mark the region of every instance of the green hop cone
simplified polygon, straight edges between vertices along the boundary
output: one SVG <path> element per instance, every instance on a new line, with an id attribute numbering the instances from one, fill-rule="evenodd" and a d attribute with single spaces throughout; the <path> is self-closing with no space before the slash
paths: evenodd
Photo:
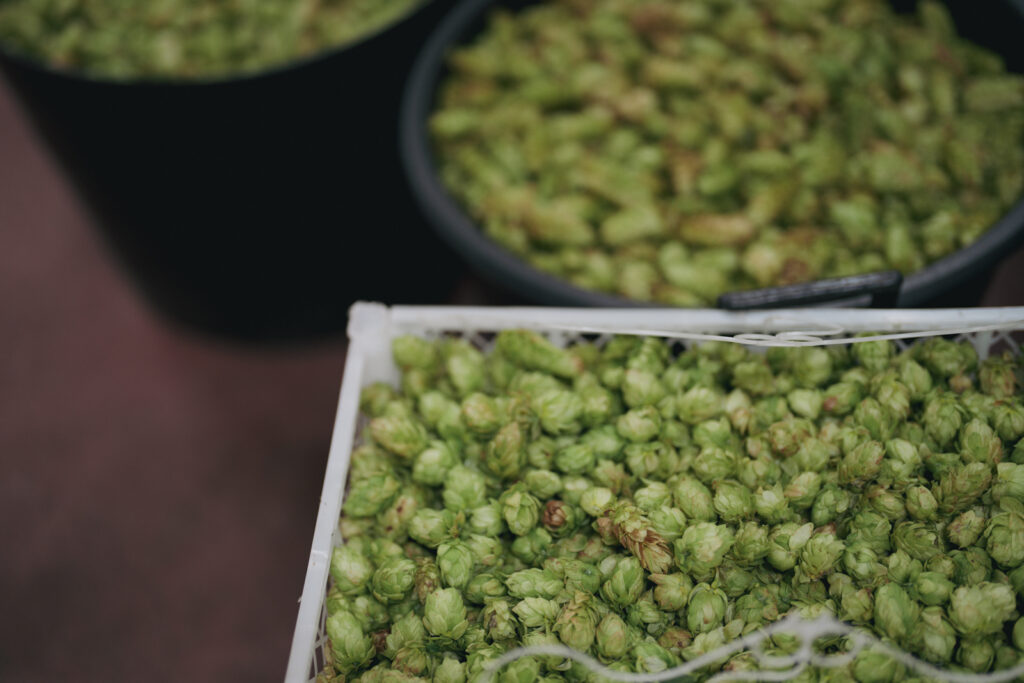
<path id="1" fill-rule="evenodd" d="M 822 404 L 822 410 L 824 414 L 838 416 L 846 415 L 854 409 L 862 398 L 862 386 L 852 382 L 838 382 L 825 389 Z"/>
<path id="2" fill-rule="evenodd" d="M 428 340 L 410 335 L 404 335 L 394 339 L 391 346 L 392 354 L 396 364 L 404 370 L 415 368 L 432 371 L 438 368 L 440 363 L 440 357 L 436 345 Z"/>
<path id="3" fill-rule="evenodd" d="M 995 657 L 995 647 L 987 639 L 977 638 L 962 638 L 955 656 L 957 663 L 969 670 L 980 673 L 989 671 Z"/>
<path id="4" fill-rule="evenodd" d="M 714 483 L 715 492 L 713 500 L 713 505 L 718 516 L 724 521 L 730 523 L 735 523 L 754 515 L 753 495 L 749 489 L 735 480 L 721 480 Z"/>
<path id="5" fill-rule="evenodd" d="M 415 562 L 409 559 L 400 557 L 387 560 L 379 566 L 373 575 L 371 586 L 374 597 L 384 604 L 401 602 L 407 597 L 413 587 L 416 568 Z"/>
<path id="6" fill-rule="evenodd" d="M 912 633 L 910 641 L 913 652 L 926 661 L 939 665 L 948 664 L 952 659 L 957 640 L 955 630 L 945 617 L 945 613 L 941 607 L 932 606 L 923 608 Z"/>
<path id="7" fill-rule="evenodd" d="M 620 659 L 631 649 L 633 639 L 625 622 L 617 615 L 612 612 L 602 617 L 596 628 L 595 635 L 595 647 L 600 658 L 604 661 L 612 661 Z"/>
<path id="8" fill-rule="evenodd" d="M 833 533 L 817 533 L 800 549 L 797 578 L 806 581 L 815 581 L 825 576 L 835 568 L 845 552 L 845 545 Z"/>
<path id="9" fill-rule="evenodd" d="M 703 583 L 695 586 L 690 593 L 689 600 L 686 611 L 687 619 L 687 626 L 691 633 L 696 634 L 709 632 L 722 624 L 725 615 L 727 604 L 727 598 L 724 592 L 714 589 L 710 585 Z"/>
<path id="10" fill-rule="evenodd" d="M 562 490 L 563 486 L 562 480 L 559 475 L 552 471 L 544 469 L 530 469 L 523 475 L 522 480 L 530 493 L 539 499 L 544 500 L 552 498 Z"/>
<path id="11" fill-rule="evenodd" d="M 331 559 L 330 572 L 334 587 L 343 595 L 355 595 L 361 593 L 369 582 L 374 572 L 373 564 L 366 556 L 350 545 L 343 545 L 333 549 Z"/>
<path id="12" fill-rule="evenodd" d="M 974 546 L 962 551 L 951 551 L 950 556 L 954 565 L 953 581 L 959 585 L 974 586 L 991 578 L 992 570 L 992 562 L 986 551 L 982 548 Z"/>
<path id="13" fill-rule="evenodd" d="M 550 627 L 558 616 L 561 610 L 559 604 L 553 600 L 536 597 L 527 597 L 517 603 L 512 609 L 522 625 L 528 628 L 543 628 Z"/>
<path id="14" fill-rule="evenodd" d="M 697 580 L 709 580 L 713 577 L 714 571 L 722 562 L 734 543 L 735 537 L 730 527 L 706 522 L 698 522 L 688 527 L 673 545 L 676 565 Z"/>
<path id="15" fill-rule="evenodd" d="M 450 536 L 456 524 L 456 514 L 449 510 L 437 510 L 430 508 L 419 508 L 410 519 L 408 527 L 408 533 L 411 538 L 429 548 L 435 548 Z"/>
<path id="16" fill-rule="evenodd" d="M 498 598 L 488 602 L 480 612 L 479 623 L 484 629 L 490 639 L 495 642 L 505 642 L 514 640 L 517 635 L 518 621 L 508 601 L 504 599 Z"/>
<path id="17" fill-rule="evenodd" d="M 461 662 L 453 657 L 445 657 L 434 671 L 433 678 L 433 683 L 465 683 L 466 679 L 465 663 Z"/>
<path id="18" fill-rule="evenodd" d="M 426 631 L 422 623 L 422 619 L 413 610 L 392 623 L 390 631 L 385 638 L 385 643 L 382 653 L 392 659 L 398 651 L 407 646 L 424 644 L 426 637 Z"/>
<path id="19" fill-rule="evenodd" d="M 614 505 L 617 499 L 616 495 L 608 488 L 601 486 L 592 486 L 583 491 L 579 498 L 579 505 L 583 512 L 592 517 L 601 517 Z"/>
<path id="20" fill-rule="evenodd" d="M 466 620 L 466 609 L 459 591 L 454 588 L 445 588 L 428 595 L 424 604 L 423 623 L 428 632 L 432 635 L 451 640 L 458 640 L 465 632 L 469 624 Z"/>
<path id="21" fill-rule="evenodd" d="M 965 423 L 960 431 L 958 439 L 959 451 L 964 462 L 978 462 L 993 465 L 999 463 L 1003 456 L 1003 448 L 1001 440 L 994 430 L 983 419 L 974 418 Z"/>
<path id="22" fill-rule="evenodd" d="M 495 500 L 491 500 L 483 505 L 472 509 L 469 513 L 466 528 L 473 533 L 492 537 L 496 537 L 503 533 L 506 529 L 502 512 L 502 506 Z"/>
<path id="23" fill-rule="evenodd" d="M 921 421 L 926 433 L 942 450 L 951 444 L 962 426 L 964 411 L 952 394 L 937 393 L 926 401 Z"/>
<path id="24" fill-rule="evenodd" d="M 412 458 L 428 446 L 428 433 L 424 426 L 413 417 L 397 416 L 382 416 L 371 420 L 369 426 L 371 435 L 374 441 L 382 446 L 390 452 L 405 458 Z"/>
<path id="25" fill-rule="evenodd" d="M 461 465 L 456 465 L 449 470 L 444 479 L 442 497 L 446 508 L 455 512 L 468 511 L 483 505 L 486 501 L 486 480 L 480 472 Z"/>
<path id="26" fill-rule="evenodd" d="M 583 362 L 568 351 L 557 347 L 537 333 L 525 330 L 506 330 L 499 333 L 496 340 L 496 348 L 502 355 L 514 364 L 526 369 L 542 371 L 560 377 L 570 379 L 580 375 L 583 370 Z"/>
<path id="27" fill-rule="evenodd" d="M 1024 503 L 1024 466 L 1009 462 L 1007 463 L 999 463 L 996 468 L 996 478 L 991 489 L 992 500 L 998 503 L 1004 498 L 1011 498 Z"/>
<path id="28" fill-rule="evenodd" d="M 553 463 L 557 470 L 565 474 L 584 474 L 593 468 L 595 463 L 595 455 L 592 447 L 582 443 L 574 443 L 557 450 L 554 456 Z"/>
<path id="29" fill-rule="evenodd" d="M 515 535 L 520 536 L 525 535 L 539 523 L 541 503 L 528 492 L 523 484 L 515 484 L 499 496 L 499 502 L 502 507 L 502 514 L 509 530 Z"/>
<path id="30" fill-rule="evenodd" d="M 993 356 L 982 362 L 978 373 L 981 390 L 986 394 L 998 399 L 1010 398 L 1016 393 L 1018 382 L 1016 373 L 1017 365 L 1013 359 L 1012 355 L 1007 352 L 1000 356 Z"/>
<path id="31" fill-rule="evenodd" d="M 555 621 L 552 629 L 563 643 L 569 647 L 581 652 L 587 652 L 595 640 L 597 623 L 597 615 L 591 606 L 592 596 L 578 590 L 567 603 L 563 605 L 559 614 Z"/>
<path id="32" fill-rule="evenodd" d="M 803 510 L 812 506 L 820 490 L 822 482 L 822 476 L 816 472 L 802 472 L 791 480 L 784 490 L 784 495 L 788 499 L 790 507 L 797 510 Z"/>
<path id="33" fill-rule="evenodd" d="M 879 562 L 877 553 L 868 544 L 862 543 L 847 544 L 843 558 L 843 567 L 850 576 L 860 584 L 875 585 L 886 573 L 886 567 Z"/>
<path id="34" fill-rule="evenodd" d="M 754 497 L 754 507 L 757 514 L 765 523 L 776 524 L 788 520 L 793 514 L 783 490 L 780 486 L 758 489 Z"/>
<path id="35" fill-rule="evenodd" d="M 905 502 L 907 513 L 914 519 L 920 521 L 928 521 L 935 518 L 938 511 L 938 503 L 931 491 L 925 487 L 920 485 L 916 485 L 908 488 L 905 493 Z"/>
<path id="36" fill-rule="evenodd" d="M 880 650 L 865 649 L 857 654 L 851 667 L 854 679 L 859 683 L 893 683 L 904 680 L 906 671 L 904 666 L 888 654 Z"/>
<path id="37" fill-rule="evenodd" d="M 1024 616 L 1015 622 L 1012 632 L 1012 640 L 1015 647 L 1019 650 L 1024 651 Z"/>
<path id="38" fill-rule="evenodd" d="M 688 425 L 695 425 L 721 415 L 724 409 L 725 397 L 720 391 L 713 387 L 699 386 L 694 386 L 679 396 L 676 402 L 677 413 L 680 420 Z"/>
<path id="39" fill-rule="evenodd" d="M 768 535 L 770 530 L 766 527 L 755 522 L 747 522 L 740 525 L 736 532 L 734 542 L 730 552 L 730 557 L 741 566 L 753 566 L 759 563 L 768 553 L 770 546 Z"/>
<path id="40" fill-rule="evenodd" d="M 792 411 L 798 416 L 812 420 L 816 420 L 821 413 L 824 399 L 823 393 L 817 389 L 794 389 L 787 394 L 787 401 Z"/>
<path id="41" fill-rule="evenodd" d="M 371 639 L 365 635 L 358 620 L 349 612 L 342 610 L 332 614 L 327 618 L 326 629 L 330 644 L 332 664 L 338 671 L 346 674 L 356 672 L 366 667 L 373 659 L 375 652 Z"/>
<path id="42" fill-rule="evenodd" d="M 652 529 L 668 543 L 672 543 L 673 541 L 681 536 L 687 525 L 687 520 L 685 515 L 680 509 L 673 507 L 661 507 L 663 508 L 653 510 L 647 514 Z"/>
<path id="43" fill-rule="evenodd" d="M 411 474 L 413 481 L 429 486 L 437 486 L 442 484 L 448 471 L 459 462 L 453 448 L 443 441 L 434 440 L 427 447 L 415 456 Z"/>
<path id="44" fill-rule="evenodd" d="M 673 498 L 676 505 L 688 518 L 693 520 L 710 521 L 716 518 L 711 491 L 696 478 L 684 475 L 679 477 L 672 489 Z"/>
<path id="45" fill-rule="evenodd" d="M 440 575 L 441 581 L 443 585 L 459 589 L 464 588 L 472 576 L 473 570 L 476 564 L 476 558 L 472 549 L 468 544 L 460 540 L 451 540 L 442 543 L 438 546 L 436 560 Z"/>
<path id="46" fill-rule="evenodd" d="M 501 404 L 495 399 L 483 393 L 475 392 L 464 398 L 460 406 L 460 421 L 471 434 L 482 439 L 491 438 L 506 421 L 506 415 Z"/>
<path id="47" fill-rule="evenodd" d="M 645 486 L 634 491 L 633 496 L 633 502 L 639 509 L 645 513 L 650 513 L 654 511 L 665 507 L 671 505 L 672 499 L 672 492 L 670 488 L 662 482 L 653 481 L 649 483 Z"/>
<path id="48" fill-rule="evenodd" d="M 932 489 L 938 503 L 940 512 L 948 514 L 962 511 L 971 506 L 988 488 L 992 478 L 991 470 L 987 465 L 980 463 L 970 463 L 962 466 L 953 468 L 941 476 L 937 485 Z"/>
<path id="49" fill-rule="evenodd" d="M 1012 569 L 1024 563 L 1024 516 L 1016 512 L 1003 512 L 994 515 L 989 521 L 984 532 L 986 547 L 991 558 L 1000 565 L 1008 569 Z"/>
<path id="50" fill-rule="evenodd" d="M 854 504 L 854 499 L 851 493 L 835 484 L 828 483 L 820 490 L 814 500 L 811 510 L 811 521 L 817 526 L 822 526 L 843 517 Z"/>
<path id="51" fill-rule="evenodd" d="M 444 365 L 447 376 L 459 396 L 463 396 L 482 389 L 487 382 L 485 355 L 465 342 L 461 341 L 454 341 L 444 349 L 446 356 Z"/>
<path id="52" fill-rule="evenodd" d="M 677 612 L 687 605 L 688 598 L 693 586 L 692 582 L 687 575 L 680 573 L 670 574 L 652 574 L 648 577 L 656 586 L 653 592 L 653 598 L 656 604 L 663 610 L 667 612 Z"/>
<path id="53" fill-rule="evenodd" d="M 904 642 L 911 634 L 918 618 L 920 609 L 901 586 L 895 583 L 891 583 L 881 586 L 876 592 L 874 610 L 874 625 L 881 633 L 897 642 Z"/>
<path id="54" fill-rule="evenodd" d="M 843 593 L 840 600 L 840 618 L 860 625 L 867 625 L 872 621 L 873 617 L 874 602 L 871 591 L 866 588 L 856 590 L 849 590 Z"/>
<path id="55" fill-rule="evenodd" d="M 972 586 L 960 586 L 953 591 L 948 609 L 949 620 L 959 633 L 967 637 L 979 637 L 997 633 L 1003 629 L 1004 623 L 1014 615 L 1016 607 L 1016 597 L 1012 588 L 1005 584 L 982 582 Z"/>
<path id="56" fill-rule="evenodd" d="M 632 409 L 617 418 L 616 423 L 616 429 L 619 436 L 631 443 L 643 443 L 649 441 L 658 435 L 662 424 L 662 417 L 655 407 L 651 406 Z"/>
<path id="57" fill-rule="evenodd" d="M 840 482 L 858 488 L 873 480 L 879 473 L 885 453 L 884 447 L 878 441 L 870 440 L 861 443 L 846 454 L 839 464 L 838 471 Z"/>
<path id="58" fill-rule="evenodd" d="M 608 602 L 624 607 L 634 603 L 643 591 L 644 585 L 644 571 L 638 559 L 631 557 L 622 557 L 617 560 L 611 573 L 606 581 L 601 586 L 601 596 Z"/>
<path id="59" fill-rule="evenodd" d="M 666 394 L 666 390 L 655 372 L 636 369 L 629 369 L 625 372 L 620 388 L 624 402 L 629 408 L 633 408 L 657 404 Z"/>
<path id="60" fill-rule="evenodd" d="M 342 510 L 345 514 L 354 517 L 373 517 L 384 511 L 396 497 L 401 487 L 400 483 L 390 474 L 384 473 L 370 476 L 352 483 L 344 502 Z"/>
<path id="61" fill-rule="evenodd" d="M 766 559 L 770 565 L 779 571 L 787 571 L 792 569 L 796 566 L 800 549 L 809 541 L 814 529 L 813 524 L 809 523 L 802 525 L 794 523 L 783 523 L 773 528 L 769 535 L 769 549 Z"/>
<path id="62" fill-rule="evenodd" d="M 1019 400 L 1007 400 L 995 403 L 992 410 L 991 423 L 999 437 L 1007 442 L 1016 442 L 1024 436 L 1024 404 Z"/>
<path id="63" fill-rule="evenodd" d="M 480 573 L 475 576 L 469 581 L 464 590 L 464 598 L 471 603 L 478 605 L 482 605 L 487 603 L 494 599 L 503 597 L 508 593 L 504 583 L 497 575 L 486 573 Z"/>
<path id="64" fill-rule="evenodd" d="M 514 572 L 507 577 L 505 581 L 509 594 L 516 598 L 539 597 L 547 599 L 554 599 L 564 587 L 564 583 L 558 576 L 547 570 L 536 568 L 531 568 Z"/>
<path id="65" fill-rule="evenodd" d="M 517 422 L 511 422 L 500 428 L 489 443 L 485 452 L 484 465 L 490 473 L 502 479 L 510 479 L 515 478 L 526 464 L 527 457 L 525 447 L 526 438 L 523 427 Z"/>
<path id="66" fill-rule="evenodd" d="M 896 547 L 915 559 L 924 562 L 943 551 L 943 545 L 940 537 L 933 528 L 918 522 L 901 522 L 895 525 L 892 537 Z"/>
<path id="67" fill-rule="evenodd" d="M 914 594 L 917 600 L 928 606 L 938 606 L 947 603 L 955 585 L 947 577 L 937 572 L 926 571 L 919 574 L 914 581 Z"/>
<path id="68" fill-rule="evenodd" d="M 559 388 L 546 391 L 530 400 L 530 405 L 545 432 L 553 436 L 577 434 L 583 429 L 582 420 L 584 405 L 579 395 L 575 392 Z"/>
<path id="69" fill-rule="evenodd" d="M 660 609 L 653 599 L 652 591 L 645 591 L 639 599 L 627 608 L 627 623 L 639 629 L 648 636 L 659 637 L 669 625 L 674 622 L 674 617 Z"/>

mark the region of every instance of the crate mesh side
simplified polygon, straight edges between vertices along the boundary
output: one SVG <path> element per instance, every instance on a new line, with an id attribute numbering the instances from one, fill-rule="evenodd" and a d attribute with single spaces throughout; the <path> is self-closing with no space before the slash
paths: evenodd
<path id="1" fill-rule="evenodd" d="M 1021 353 L 1021 348 L 1024 343 L 1024 331 L 999 330 L 951 335 L 955 341 L 968 341 L 975 347 L 981 360 L 991 355 L 1008 351 L 1016 355 Z M 492 330 L 467 328 L 460 329 L 436 328 L 422 330 L 419 335 L 428 339 L 449 338 L 466 340 L 474 347 L 486 353 L 494 349 L 496 332 Z M 313 682 L 319 674 L 323 673 L 329 657 L 326 630 L 326 586 L 321 601 L 318 631 L 313 651 L 309 680 Z M 592 343 L 602 348 L 615 335 L 603 333 L 588 333 L 559 330 L 537 330 L 556 345 L 563 346 L 581 342 Z M 693 346 L 695 341 L 677 340 L 667 340 L 674 355 Z M 368 421 L 362 414 L 358 420 L 354 446 L 361 443 L 360 433 Z M 902 351 L 916 343 L 917 339 L 896 339 L 892 341 Z M 333 540 L 336 547 L 340 541 L 340 534 L 336 533 Z M 754 351 L 763 352 L 764 348 L 753 347 Z"/>

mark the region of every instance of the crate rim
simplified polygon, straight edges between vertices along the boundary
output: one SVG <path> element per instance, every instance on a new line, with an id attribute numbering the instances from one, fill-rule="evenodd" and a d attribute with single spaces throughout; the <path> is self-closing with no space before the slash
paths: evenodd
<path id="1" fill-rule="evenodd" d="M 390 362 L 390 339 L 401 334 L 463 329 L 475 331 L 522 328 L 564 331 L 600 327 L 602 331 L 627 333 L 642 330 L 739 334 L 771 331 L 816 330 L 839 327 L 848 332 L 924 332 L 998 326 L 999 330 L 1024 330 L 1024 306 L 981 308 L 914 309 L 858 309 L 824 308 L 735 312 L 712 309 L 644 308 L 505 307 L 388 305 L 361 301 L 350 306 L 347 333 L 349 343 L 310 552 L 285 677 L 285 683 L 307 683 L 317 636 L 322 599 L 327 579 L 333 540 L 342 503 L 342 488 L 336 484 L 346 478 L 355 433 L 361 387 L 369 380 L 384 378 L 373 375 L 372 366 Z"/>

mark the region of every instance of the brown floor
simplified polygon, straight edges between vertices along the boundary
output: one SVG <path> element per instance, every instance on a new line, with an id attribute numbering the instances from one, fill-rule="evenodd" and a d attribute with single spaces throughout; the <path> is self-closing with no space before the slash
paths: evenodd
<path id="1" fill-rule="evenodd" d="M 218 343 L 167 325 L 144 304 L 98 240 L 74 195 L 0 80 L 0 537 L 6 549 L 0 557 L 0 681 L 273 681 L 282 678 L 302 583 L 345 351 L 343 340 L 276 350 L 257 350 Z M 1024 304 L 1024 251 L 1018 251 L 998 271 L 982 303 L 989 305 Z M 502 299 L 468 276 L 454 298 L 461 303 L 489 303 Z"/>

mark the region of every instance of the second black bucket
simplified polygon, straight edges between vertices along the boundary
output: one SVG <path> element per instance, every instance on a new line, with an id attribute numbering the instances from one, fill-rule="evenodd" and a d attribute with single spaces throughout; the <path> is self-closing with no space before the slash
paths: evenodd
<path id="1" fill-rule="evenodd" d="M 360 41 L 283 68 L 241 78 L 211 82 L 110 82 L 54 70 L 0 50 L 0 65 L 37 126 L 66 169 L 120 260 L 156 307 L 171 318 L 202 331 L 234 339 L 261 341 L 304 339 L 343 330 L 349 303 L 357 298 L 410 303 L 443 302 L 455 280 L 454 257 L 419 219 L 398 161 L 396 133 L 401 87 L 418 48 L 451 1 L 431 0 L 392 25 Z"/>

